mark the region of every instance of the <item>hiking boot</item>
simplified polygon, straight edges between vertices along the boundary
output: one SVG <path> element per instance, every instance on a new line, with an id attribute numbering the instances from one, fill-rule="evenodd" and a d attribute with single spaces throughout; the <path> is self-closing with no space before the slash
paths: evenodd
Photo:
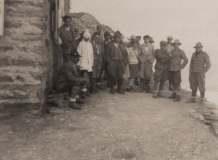
<path id="1" fill-rule="evenodd" d="M 84 104 L 84 100 L 80 99 L 82 98 L 77 98 L 76 101 L 76 103 L 80 104 Z"/>
<path id="2" fill-rule="evenodd" d="M 107 81 L 107 87 L 110 88 L 110 83 L 111 82 Z"/>
<path id="3" fill-rule="evenodd" d="M 81 98 L 84 99 L 86 99 L 86 93 L 85 92 L 81 94 Z"/>
<path id="4" fill-rule="evenodd" d="M 94 90 L 95 93 L 99 93 L 97 85 Z"/>
<path id="5" fill-rule="evenodd" d="M 196 99 L 193 97 L 189 99 L 186 103 L 196 103 Z"/>
<path id="6" fill-rule="evenodd" d="M 131 92 L 131 88 L 127 88 L 126 90 L 127 92 Z"/>
<path id="7" fill-rule="evenodd" d="M 173 94 L 169 97 L 167 98 L 171 99 L 175 99 L 176 97 L 176 93 L 174 91 Z"/>
<path id="8" fill-rule="evenodd" d="M 173 91 L 173 88 L 170 84 L 169 89 L 169 91 Z"/>
<path id="9" fill-rule="evenodd" d="M 140 88 L 139 92 L 142 93 L 144 92 L 144 89 L 142 88 Z"/>
<path id="10" fill-rule="evenodd" d="M 117 92 L 121 94 L 125 94 L 125 93 L 122 87 L 121 87 L 117 89 Z"/>
<path id="11" fill-rule="evenodd" d="M 204 106 L 205 102 L 204 104 L 205 100 L 204 98 L 201 98 L 199 104 L 199 106 Z"/>
<path id="12" fill-rule="evenodd" d="M 114 88 L 111 88 L 110 92 L 111 94 L 115 94 L 115 92 Z"/>
<path id="13" fill-rule="evenodd" d="M 175 99 L 172 101 L 176 102 L 179 102 L 181 99 L 180 95 L 177 95 Z"/>
<path id="14" fill-rule="evenodd" d="M 158 96 L 157 97 L 157 92 L 153 92 L 153 98 L 157 98 Z"/>
<path id="15" fill-rule="evenodd" d="M 81 106 L 79 106 L 75 103 L 77 102 L 70 102 L 69 104 L 69 108 L 71 108 L 75 110 L 82 110 Z"/>

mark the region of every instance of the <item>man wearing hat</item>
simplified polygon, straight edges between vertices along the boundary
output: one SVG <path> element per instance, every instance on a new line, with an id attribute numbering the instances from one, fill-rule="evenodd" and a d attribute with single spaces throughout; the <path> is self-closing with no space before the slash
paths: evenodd
<path id="1" fill-rule="evenodd" d="M 169 76 L 171 83 L 172 81 L 173 87 L 173 93 L 169 98 L 174 100 L 174 102 L 179 102 L 181 98 L 180 95 L 181 85 L 180 85 L 182 80 L 181 77 L 181 70 L 184 69 L 188 62 L 188 60 L 184 51 L 179 48 L 179 47 L 181 44 L 179 40 L 177 39 L 176 38 L 173 44 L 174 48 L 174 49 L 171 56 L 170 65 L 170 69 Z M 182 62 L 183 60 L 183 64 Z"/>
<path id="2" fill-rule="evenodd" d="M 92 74 L 92 69 L 94 60 L 93 49 L 92 44 L 90 42 L 90 38 L 91 36 L 89 32 L 84 32 L 83 36 L 83 40 L 79 43 L 79 45 L 77 49 L 78 53 L 81 55 L 80 60 L 80 73 L 82 77 L 90 79 L 87 85 L 88 89 L 87 93 L 85 94 L 88 96 L 90 96 L 89 92 L 90 93 L 93 87 L 90 83 L 91 82 Z"/>
<path id="3" fill-rule="evenodd" d="M 79 95 L 79 94 L 81 90 L 84 94 L 87 90 L 86 87 L 87 79 L 80 76 L 77 70 L 76 64 L 79 62 L 80 55 L 79 54 L 77 51 L 72 50 L 70 54 L 69 55 L 70 58 L 68 62 L 67 62 L 63 65 L 58 73 L 55 85 L 56 87 L 56 89 L 59 93 L 64 92 L 69 92 L 70 94 L 70 100 L 69 107 L 73 109 L 80 110 L 81 110 L 81 106 L 79 106 L 75 103 L 82 103 L 84 102 L 80 100 Z"/>
<path id="4" fill-rule="evenodd" d="M 76 51 L 77 46 L 75 40 L 75 39 L 77 36 L 79 32 L 77 31 L 79 30 L 74 27 L 76 26 L 72 26 L 72 19 L 71 17 L 66 15 L 66 16 L 63 17 L 64 25 L 59 28 L 58 29 L 58 34 L 62 42 L 61 47 L 63 55 L 64 61 L 65 62 L 67 62 L 70 58 L 69 54 L 70 54 L 72 50 L 74 50 Z"/>
<path id="5" fill-rule="evenodd" d="M 196 96 L 197 90 L 199 87 L 201 97 L 200 104 L 202 106 L 204 105 L 205 97 L 205 76 L 206 72 L 210 69 L 211 65 L 210 59 L 208 54 L 206 52 L 202 51 L 203 45 L 200 43 L 202 42 L 198 42 L 194 48 L 196 49 L 195 54 L 194 52 L 191 59 L 190 68 L 190 72 L 189 77 L 190 87 L 192 91 L 192 98 L 187 102 L 190 103 L 195 103 L 196 101 Z"/>
<path id="6" fill-rule="evenodd" d="M 161 41 L 160 44 L 160 49 L 155 50 L 155 56 L 156 60 L 155 69 L 154 77 L 153 94 L 153 98 L 162 97 L 162 90 L 163 92 L 165 82 L 168 80 L 169 73 L 170 61 L 170 57 L 166 49 L 167 49 L 167 42 L 165 41 Z M 158 83 L 160 83 L 159 88 L 159 92 L 158 89 Z"/>
<path id="7" fill-rule="evenodd" d="M 103 25 L 99 24 L 98 26 L 97 24 L 97 32 L 98 32 L 100 36 L 100 40 L 103 44 L 104 38 Z"/>
<path id="8" fill-rule="evenodd" d="M 93 48 L 94 61 L 93 66 L 93 74 L 91 82 L 93 87 L 91 93 L 98 93 L 98 88 L 100 84 L 100 76 L 102 67 L 103 57 L 103 48 L 100 38 L 100 34 L 97 32 L 95 32 L 92 38 L 92 41 L 91 41 Z"/>
<path id="9" fill-rule="evenodd" d="M 150 37 L 149 35 L 146 35 L 142 38 L 144 38 L 144 44 L 141 45 L 141 53 L 139 57 L 140 67 L 140 92 L 143 92 L 146 88 L 146 92 L 149 93 L 150 91 L 150 79 L 151 81 L 153 71 L 152 70 L 153 64 L 155 59 L 154 55 L 155 53 L 155 49 L 153 45 L 149 43 Z"/>
<path id="10" fill-rule="evenodd" d="M 167 51 L 170 57 L 171 56 L 173 49 L 174 51 L 174 46 L 172 45 L 173 37 L 172 36 L 168 36 L 167 39 Z M 169 78 L 169 90 L 172 91 L 173 91 L 173 88 L 172 83 Z"/>
<path id="11" fill-rule="evenodd" d="M 126 51 L 123 46 L 120 42 L 121 38 L 121 35 L 117 34 L 115 34 L 114 38 L 114 42 L 110 43 L 107 48 L 106 52 L 108 64 L 108 71 L 110 75 L 111 90 L 110 91 L 111 94 L 115 94 L 114 85 L 115 85 L 116 77 L 118 81 L 118 85 L 117 92 L 123 94 L 124 94 L 123 85 L 123 80 L 124 82 L 123 75 L 125 71 L 125 63 L 127 60 L 127 56 L 126 58 L 127 53 L 124 51 Z"/>

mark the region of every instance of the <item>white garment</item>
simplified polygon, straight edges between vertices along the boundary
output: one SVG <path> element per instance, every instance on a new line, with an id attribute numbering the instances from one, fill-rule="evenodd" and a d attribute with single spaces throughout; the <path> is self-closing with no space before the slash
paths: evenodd
<path id="1" fill-rule="evenodd" d="M 139 52 L 138 54 L 138 49 L 135 49 L 132 47 L 128 48 L 127 49 L 129 61 L 129 64 L 138 64 L 138 58 L 139 54 L 138 56 Z"/>
<path id="2" fill-rule="evenodd" d="M 83 39 L 79 44 L 78 48 L 77 49 L 78 53 L 81 55 L 80 60 L 80 69 L 83 70 L 87 70 L 89 72 L 93 71 L 92 70 L 94 60 L 93 53 L 93 49 L 92 45 L 89 41 L 87 42 Z"/>

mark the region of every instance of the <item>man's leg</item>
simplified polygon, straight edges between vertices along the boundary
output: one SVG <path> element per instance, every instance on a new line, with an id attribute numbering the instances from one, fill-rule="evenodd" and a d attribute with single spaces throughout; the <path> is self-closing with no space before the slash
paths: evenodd
<path id="1" fill-rule="evenodd" d="M 167 98 L 171 99 L 175 99 L 176 97 L 176 93 L 177 87 L 174 81 L 175 73 L 174 71 L 170 71 L 169 73 L 169 77 L 172 83 L 173 87 L 173 92 L 171 96 Z"/>
<path id="2" fill-rule="evenodd" d="M 194 72 L 190 72 L 189 75 L 189 79 L 190 87 L 192 91 L 192 97 L 186 102 L 189 103 L 195 103 L 196 101 L 197 88 L 196 75 Z"/>
<path id="3" fill-rule="evenodd" d="M 176 87 L 176 99 L 174 99 L 174 102 L 179 102 L 181 99 L 181 81 L 182 83 L 181 78 L 181 72 L 180 71 L 176 71 L 175 74 L 175 78 L 174 76 L 175 80 L 174 78 L 174 83 Z"/>
<path id="4" fill-rule="evenodd" d="M 69 109 L 70 108 L 77 110 L 81 110 L 82 109 L 80 105 L 79 107 L 76 103 L 76 99 L 77 101 L 78 94 L 80 90 L 80 87 L 78 86 L 74 86 L 72 89 L 70 97 Z"/>
<path id="5" fill-rule="evenodd" d="M 205 73 L 197 73 L 197 79 L 200 92 L 201 98 L 199 105 L 202 106 L 204 106 L 205 98 Z"/>
<path id="6" fill-rule="evenodd" d="M 111 61 L 108 66 L 108 71 L 110 75 L 110 88 L 111 88 L 110 92 L 111 94 L 115 94 L 114 85 L 115 85 L 116 75 L 117 66 L 117 62 L 113 61 Z"/>
<path id="7" fill-rule="evenodd" d="M 118 90 L 117 88 L 118 93 L 124 94 L 123 86 L 123 82 L 124 80 L 123 75 L 125 71 L 125 66 L 123 62 L 118 62 L 117 72 L 118 86 Z"/>

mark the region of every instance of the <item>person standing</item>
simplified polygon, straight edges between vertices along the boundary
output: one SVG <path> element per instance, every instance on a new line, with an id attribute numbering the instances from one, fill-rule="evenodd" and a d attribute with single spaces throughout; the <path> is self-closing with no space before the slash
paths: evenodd
<path id="1" fill-rule="evenodd" d="M 138 59 L 140 54 L 141 49 L 138 45 L 136 38 L 133 34 L 130 39 L 131 39 L 131 42 L 129 44 L 127 49 L 128 53 L 129 70 L 130 74 L 129 84 L 127 90 L 128 91 L 133 92 L 134 80 L 138 78 L 139 72 L 139 68 L 138 63 L 139 63 Z"/>
<path id="2" fill-rule="evenodd" d="M 92 92 L 92 94 L 97 93 L 98 93 L 98 87 L 100 85 L 100 76 L 102 67 L 103 57 L 103 49 L 102 45 L 100 41 L 100 34 L 97 32 L 95 32 L 92 38 L 92 41 L 91 41 L 93 48 L 94 61 L 93 66 L 93 74 L 92 78 L 91 83 L 93 87 L 91 94 Z M 95 85 L 99 85 L 97 86 Z"/>
<path id="3" fill-rule="evenodd" d="M 91 95 L 89 93 L 92 91 L 93 87 L 90 83 L 92 78 L 92 70 L 94 59 L 92 43 L 91 45 L 90 40 L 91 34 L 90 36 L 89 32 L 84 32 L 83 36 L 83 40 L 79 43 L 79 45 L 77 49 L 78 53 L 81 55 L 80 60 L 80 73 L 82 77 L 87 78 L 89 79 L 88 86 L 88 90 L 86 95 L 89 96 Z"/>
<path id="4" fill-rule="evenodd" d="M 114 42 L 109 44 L 106 51 L 107 59 L 109 65 L 108 66 L 108 71 L 110 75 L 111 90 L 110 91 L 111 94 L 115 94 L 114 85 L 115 85 L 116 77 L 118 80 L 118 85 L 117 92 L 123 94 L 124 94 L 123 85 L 123 75 L 125 71 L 125 63 L 127 60 L 127 59 L 124 47 L 120 43 L 121 39 L 121 35 L 117 34 L 115 34 L 114 38 Z"/>
<path id="5" fill-rule="evenodd" d="M 171 56 L 170 65 L 170 69 L 169 76 L 171 83 L 172 81 L 173 87 L 173 93 L 169 98 L 174 100 L 174 102 L 179 102 L 181 99 L 180 93 L 181 89 L 181 85 L 180 85 L 182 81 L 181 76 L 181 70 L 184 69 L 188 62 L 188 60 L 184 51 L 179 48 L 179 47 L 181 44 L 179 40 L 177 39 L 176 38 L 173 44 L 174 48 L 174 49 Z M 183 64 L 182 62 L 183 60 Z"/>
<path id="6" fill-rule="evenodd" d="M 170 57 L 166 49 L 167 47 L 167 42 L 165 41 L 161 41 L 160 44 L 160 49 L 155 50 L 155 56 L 156 60 L 155 69 L 154 77 L 153 94 L 153 98 L 162 97 L 162 93 L 164 89 L 164 85 L 165 83 L 169 78 L 168 79 L 169 75 L 170 61 Z M 158 83 L 160 83 L 159 87 L 159 91 L 158 88 Z"/>
<path id="7" fill-rule="evenodd" d="M 202 51 L 203 45 L 200 43 L 202 42 L 198 42 L 194 48 L 196 49 L 195 54 L 194 52 L 191 59 L 190 68 L 190 72 L 189 77 L 190 87 L 192 91 L 192 96 L 188 103 L 195 103 L 196 101 L 196 96 L 197 90 L 199 87 L 201 97 L 200 104 L 198 105 L 202 106 L 204 105 L 205 97 L 205 75 L 211 67 L 211 62 L 209 56 L 206 52 Z"/>
<path id="8" fill-rule="evenodd" d="M 59 28 L 58 29 L 58 34 L 62 42 L 61 46 L 64 62 L 68 62 L 66 61 L 70 60 L 70 56 L 69 56 L 72 50 L 76 51 L 77 46 L 76 43 L 75 39 L 77 36 L 79 32 L 78 33 L 78 29 L 71 25 L 72 21 L 72 19 L 71 17 L 66 15 L 66 16 L 63 17 L 64 25 Z"/>
<path id="9" fill-rule="evenodd" d="M 152 72 L 153 65 L 155 58 L 154 59 L 155 49 L 153 45 L 149 43 L 150 37 L 149 35 L 145 35 L 143 38 L 144 40 L 144 44 L 141 45 L 141 51 L 142 51 L 139 57 L 140 65 L 140 92 L 143 92 L 145 89 L 148 94 L 150 91 L 150 81 L 152 77 Z"/>
<path id="10" fill-rule="evenodd" d="M 167 44 L 168 42 L 167 47 L 167 51 L 169 55 L 170 56 L 171 56 L 173 49 L 174 51 L 174 46 L 172 45 L 173 37 L 172 36 L 168 36 L 167 39 Z M 169 78 L 169 90 L 172 91 L 173 91 L 173 88 L 172 83 Z"/>
<path id="11" fill-rule="evenodd" d="M 104 34 L 103 29 L 103 25 L 99 24 L 98 26 L 97 24 L 97 32 L 99 33 L 100 37 L 101 38 L 99 38 L 102 44 L 103 44 L 104 40 Z"/>
<path id="12" fill-rule="evenodd" d="M 76 51 L 72 50 L 72 51 L 69 55 L 70 58 L 69 61 L 64 64 L 59 71 L 57 77 L 55 84 L 56 89 L 59 93 L 64 92 L 69 92 L 70 94 L 69 104 L 69 108 L 80 110 L 82 109 L 81 106 L 78 106 L 77 103 L 84 103 L 79 98 L 80 91 L 85 92 L 86 92 L 86 84 L 88 80 L 86 78 L 82 78 L 77 71 L 77 69 L 76 65 L 79 61 L 79 59 L 80 55 Z"/>

